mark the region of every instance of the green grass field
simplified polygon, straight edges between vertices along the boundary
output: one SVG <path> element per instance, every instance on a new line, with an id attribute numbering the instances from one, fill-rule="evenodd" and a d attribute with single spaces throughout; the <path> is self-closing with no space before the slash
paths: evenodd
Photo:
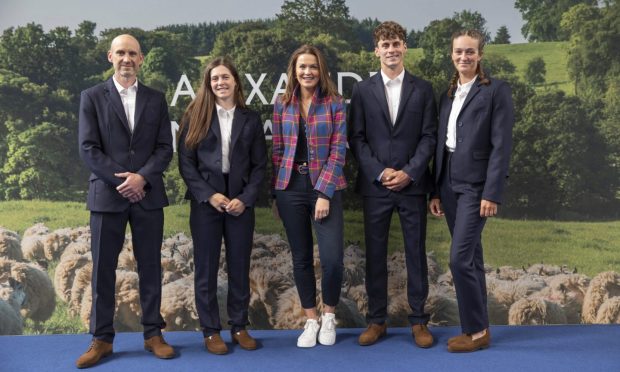
<path id="1" fill-rule="evenodd" d="M 486 262 L 493 267 L 508 265 L 518 267 L 544 262 L 549 264 L 565 265 L 589 276 L 608 270 L 620 271 L 620 221 L 604 222 L 569 222 L 509 220 L 496 218 L 489 220 L 484 232 L 483 241 Z M 88 213 L 82 203 L 37 201 L 11 201 L 0 203 L 0 225 L 21 234 L 27 228 L 38 222 L 42 222 L 51 229 L 88 225 Z M 427 251 L 433 251 L 442 267 L 447 270 L 450 239 L 444 220 L 428 216 Z M 170 236 L 178 232 L 183 232 L 189 235 L 189 204 L 172 205 L 165 209 L 165 235 Z M 358 211 L 345 211 L 345 242 L 350 243 L 358 243 L 363 246 L 363 226 L 362 213 Z M 257 232 L 265 234 L 277 233 L 284 236 L 284 230 L 280 221 L 276 221 L 271 214 L 271 210 L 266 208 L 256 208 Z M 390 251 L 400 250 L 404 246 L 398 218 L 394 215 L 390 237 Z"/>
<path id="2" fill-rule="evenodd" d="M 568 58 L 567 54 L 568 42 L 539 42 L 537 43 L 506 44 L 496 45 L 491 44 L 485 47 L 485 52 L 489 55 L 502 55 L 508 59 L 517 69 L 516 73 L 521 79 L 526 80 L 525 73 L 529 61 L 536 57 L 542 57 L 545 62 L 546 68 L 546 75 L 545 77 L 546 83 L 536 88 L 541 90 L 548 89 L 559 89 L 564 91 L 568 94 L 574 94 L 574 84 L 571 83 L 567 69 Z M 423 57 L 423 51 L 420 47 L 408 51 L 407 59 L 408 63 L 414 64 Z"/>

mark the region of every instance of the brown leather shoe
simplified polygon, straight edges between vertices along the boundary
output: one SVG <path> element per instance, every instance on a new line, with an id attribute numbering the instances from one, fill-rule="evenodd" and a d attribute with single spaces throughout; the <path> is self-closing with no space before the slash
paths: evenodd
<path id="1" fill-rule="evenodd" d="M 467 335 L 452 343 L 448 345 L 448 351 L 456 353 L 467 352 L 471 352 L 479 350 L 488 348 L 490 345 L 490 334 L 487 328 L 485 335 L 475 340 L 472 339 L 471 335 Z"/>
<path id="2" fill-rule="evenodd" d="M 255 350 L 257 347 L 257 343 L 255 339 L 251 337 L 247 331 L 244 329 L 234 333 L 231 332 L 233 344 L 239 344 L 243 349 L 248 350 Z"/>
<path id="3" fill-rule="evenodd" d="M 434 341 L 433 337 L 426 324 L 417 324 L 412 326 L 412 334 L 416 345 L 422 348 L 428 348 L 432 346 Z"/>
<path id="4" fill-rule="evenodd" d="M 214 354 L 218 355 L 222 355 L 228 353 L 228 349 L 226 345 L 218 332 L 214 334 L 204 338 L 204 344 L 208 351 Z"/>
<path id="5" fill-rule="evenodd" d="M 374 323 L 370 323 L 367 328 L 359 337 L 358 341 L 361 346 L 368 346 L 373 344 L 377 342 L 380 338 L 384 337 L 387 333 L 387 327 L 386 323 L 380 324 Z"/>
<path id="6" fill-rule="evenodd" d="M 101 340 L 93 339 L 87 351 L 80 356 L 76 362 L 76 368 L 87 368 L 92 366 L 96 364 L 101 359 L 109 355 L 113 352 L 112 344 Z"/>
<path id="7" fill-rule="evenodd" d="M 162 335 L 158 335 L 149 338 L 144 341 L 144 346 L 145 350 L 153 353 L 157 357 L 163 359 L 170 359 L 175 356 L 175 352 L 173 348 L 168 344 L 167 344 Z"/>

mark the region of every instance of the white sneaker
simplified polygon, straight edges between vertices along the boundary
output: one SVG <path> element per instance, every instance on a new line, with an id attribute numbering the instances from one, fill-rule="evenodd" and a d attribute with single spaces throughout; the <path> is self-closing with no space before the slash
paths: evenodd
<path id="1" fill-rule="evenodd" d="M 307 319 L 304 329 L 303 333 L 298 337 L 297 343 L 297 347 L 307 348 L 316 346 L 317 337 L 320 327 L 316 319 Z"/>
<path id="2" fill-rule="evenodd" d="M 318 337 L 318 341 L 323 345 L 334 345 L 336 340 L 336 330 L 335 332 L 337 322 L 336 321 L 334 313 L 324 313 L 321 318 L 321 326 Z"/>

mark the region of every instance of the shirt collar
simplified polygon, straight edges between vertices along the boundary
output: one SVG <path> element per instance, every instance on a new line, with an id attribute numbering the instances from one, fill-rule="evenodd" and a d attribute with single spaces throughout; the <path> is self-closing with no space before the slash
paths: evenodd
<path id="1" fill-rule="evenodd" d="M 385 71 L 381 70 L 381 74 L 384 86 L 385 85 L 386 85 L 391 81 L 395 83 L 399 83 L 403 81 L 405 72 L 405 71 L 404 67 L 403 69 L 399 75 L 395 78 L 394 79 L 390 79 L 384 72 Z"/>
<path id="2" fill-rule="evenodd" d="M 459 80 L 457 80 L 457 89 L 456 93 L 458 94 L 463 93 L 467 94 L 477 79 L 478 75 L 476 75 L 473 79 L 468 82 L 464 84 L 461 84 Z"/>
<path id="3" fill-rule="evenodd" d="M 117 81 L 114 75 L 113 74 L 112 78 L 115 86 L 119 93 L 119 94 L 126 89 Z M 128 89 L 127 87 L 128 92 L 129 90 L 133 90 L 136 92 L 137 92 L 138 86 L 138 82 L 137 77 L 135 81 Z"/>
<path id="4" fill-rule="evenodd" d="M 216 103 L 215 106 L 216 106 L 216 110 L 218 113 L 218 115 L 221 115 L 225 113 L 234 114 L 234 113 L 236 106 L 236 105 L 231 108 L 232 109 L 227 110 L 223 108 L 223 107 Z"/>

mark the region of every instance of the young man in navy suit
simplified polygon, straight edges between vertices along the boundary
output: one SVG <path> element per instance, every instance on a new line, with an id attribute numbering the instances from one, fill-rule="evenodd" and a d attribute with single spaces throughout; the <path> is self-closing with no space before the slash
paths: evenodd
<path id="1" fill-rule="evenodd" d="M 424 348 L 432 346 L 433 338 L 426 325 L 430 316 L 423 310 L 428 293 L 428 279 L 425 247 L 426 231 L 426 201 L 433 184 L 429 171 L 429 163 L 435 150 L 437 125 L 435 101 L 431 85 L 427 82 L 411 75 L 404 69 L 404 58 L 407 50 L 405 29 L 397 23 L 389 21 L 381 24 L 374 30 L 375 53 L 381 62 L 381 72 L 354 86 L 349 117 L 349 144 L 359 165 L 357 183 L 357 190 L 363 197 L 366 255 L 366 288 L 368 296 L 367 330 L 358 338 L 361 345 L 371 345 L 386 334 L 387 304 L 387 251 L 390 222 L 394 211 L 399 214 L 404 238 L 407 273 L 407 294 L 411 311 L 409 319 L 415 344 Z"/>
<path id="2" fill-rule="evenodd" d="M 92 289 L 92 306 L 90 320 L 90 332 L 93 336 L 90 348 L 75 362 L 78 368 L 90 367 L 112 352 L 112 344 L 115 333 L 113 326 L 115 307 L 116 266 L 124 241 L 127 223 L 131 226 L 133 250 L 138 266 L 139 287 L 144 333 L 144 347 L 160 358 L 168 359 L 175 356 L 173 348 L 166 343 L 160 333 L 166 325 L 160 313 L 161 293 L 161 260 L 160 255 L 164 220 L 163 209 L 168 203 L 163 181 L 163 173 L 172 158 L 172 137 L 166 100 L 163 94 L 137 82 L 137 75 L 144 58 L 137 40 L 132 35 L 119 35 L 112 42 L 107 58 L 114 66 L 114 75 L 106 81 L 82 92 L 79 115 L 79 153 L 91 172 L 87 206 L 90 211 L 91 247 L 93 262 Z"/>

